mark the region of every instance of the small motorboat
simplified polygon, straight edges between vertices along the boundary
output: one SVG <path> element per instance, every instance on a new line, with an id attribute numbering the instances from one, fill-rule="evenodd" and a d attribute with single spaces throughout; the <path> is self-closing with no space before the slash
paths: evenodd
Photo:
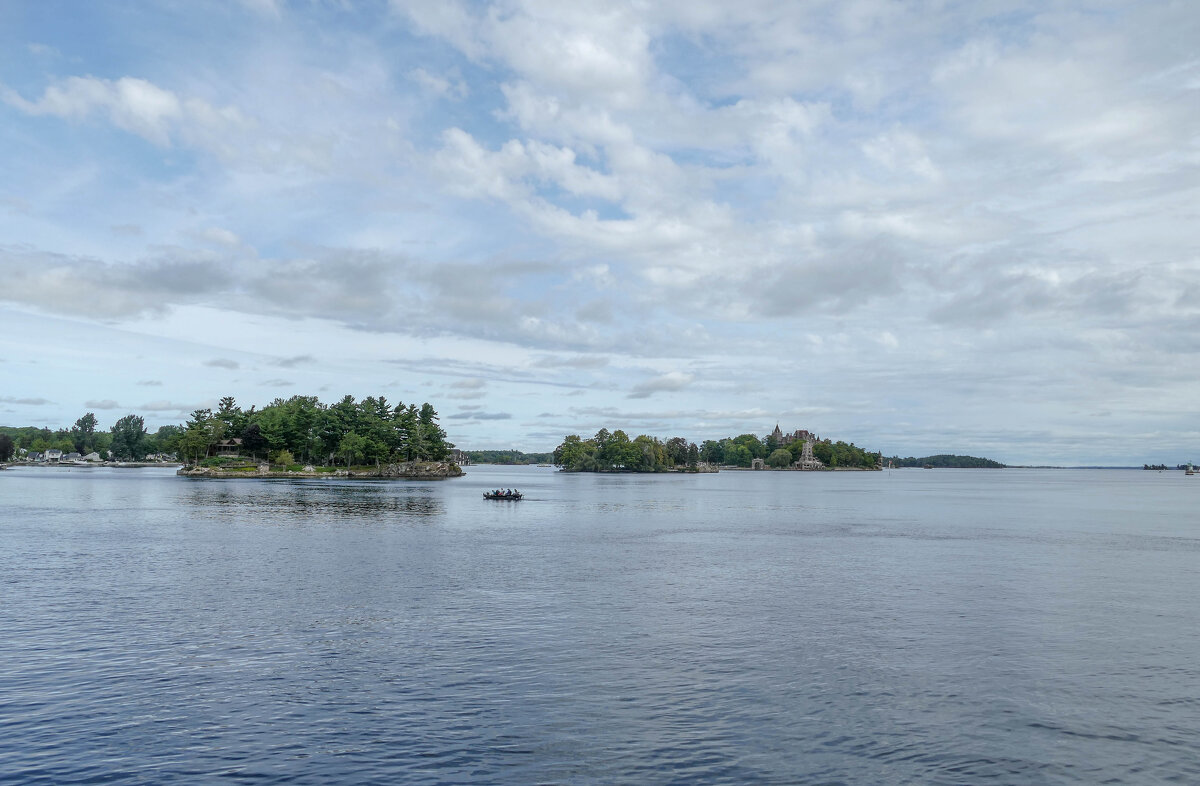
<path id="1" fill-rule="evenodd" d="M 518 491 L 514 490 L 511 494 L 500 492 L 484 492 L 483 496 L 485 499 L 498 500 L 509 500 L 518 501 L 522 499 L 523 495 Z"/>

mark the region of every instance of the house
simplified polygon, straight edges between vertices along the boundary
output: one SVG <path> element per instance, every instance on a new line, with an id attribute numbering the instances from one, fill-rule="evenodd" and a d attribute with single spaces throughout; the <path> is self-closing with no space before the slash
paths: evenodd
<path id="1" fill-rule="evenodd" d="M 91 462 L 97 462 L 102 460 L 98 452 L 94 451 L 82 457 L 84 461 Z"/>
<path id="2" fill-rule="evenodd" d="M 43 461 L 43 453 L 34 451 L 26 454 L 26 460 L 32 462 L 39 462 Z"/>
<path id="3" fill-rule="evenodd" d="M 83 456 L 78 452 L 71 452 L 64 454 L 61 458 L 61 462 L 73 462 L 77 461 L 82 460 Z"/>
<path id="4" fill-rule="evenodd" d="M 45 451 L 43 460 L 49 463 L 57 464 L 62 460 L 63 452 L 58 449 L 51 448 Z"/>
<path id="5" fill-rule="evenodd" d="M 241 450 L 241 446 L 243 441 L 240 437 L 217 442 L 212 451 L 214 456 L 221 457 L 235 457 L 240 456 Z"/>

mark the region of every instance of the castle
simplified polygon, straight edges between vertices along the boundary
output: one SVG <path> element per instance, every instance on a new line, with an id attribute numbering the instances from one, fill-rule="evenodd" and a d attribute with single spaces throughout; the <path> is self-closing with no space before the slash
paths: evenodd
<path id="1" fill-rule="evenodd" d="M 768 440 L 773 439 L 780 447 L 785 447 L 795 442 L 802 441 L 803 445 L 800 458 L 792 466 L 804 470 L 813 470 L 823 468 L 824 464 L 813 456 L 813 444 L 820 438 L 805 429 L 799 429 L 789 434 L 784 434 L 777 423 L 773 432 L 769 435 Z"/>
<path id="2" fill-rule="evenodd" d="M 794 442 L 802 440 L 807 441 L 811 440 L 815 441 L 820 438 L 805 429 L 799 429 L 792 433 L 788 434 L 783 434 L 777 422 L 773 432 L 769 435 L 769 439 L 772 438 L 781 446 L 786 447 Z"/>

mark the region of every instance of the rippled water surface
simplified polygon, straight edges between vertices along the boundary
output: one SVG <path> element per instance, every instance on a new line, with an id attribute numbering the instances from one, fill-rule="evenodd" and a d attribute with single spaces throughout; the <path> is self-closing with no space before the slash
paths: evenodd
<path id="1" fill-rule="evenodd" d="M 266 783 L 1052 783 L 1200 783 L 1200 479 L 1179 472 L 972 470 L 635 476 L 564 475 L 545 468 L 472 467 L 463 479 L 441 482 L 190 480 L 157 469 L 16 469 L 0 473 L 0 781 L 22 783 L 160 783 L 208 780 Z M 516 486 L 527 492 L 523 502 L 486 502 L 482 489 Z"/>

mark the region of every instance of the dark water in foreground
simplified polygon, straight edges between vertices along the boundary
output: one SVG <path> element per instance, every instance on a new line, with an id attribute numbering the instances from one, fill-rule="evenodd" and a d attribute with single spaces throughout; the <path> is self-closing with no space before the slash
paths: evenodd
<path id="1" fill-rule="evenodd" d="M 215 780 L 261 783 L 1129 783 L 1200 782 L 1200 478 L 1138 471 L 897 471 L 893 473 L 743 473 L 655 477 L 562 475 L 547 469 L 472 467 L 467 478 L 440 483 L 189 481 L 159 470 L 14 470 L 0 473 L 0 781 L 20 783 L 158 783 Z M 517 485 L 528 493 L 524 502 L 484 502 L 482 489 Z"/>

